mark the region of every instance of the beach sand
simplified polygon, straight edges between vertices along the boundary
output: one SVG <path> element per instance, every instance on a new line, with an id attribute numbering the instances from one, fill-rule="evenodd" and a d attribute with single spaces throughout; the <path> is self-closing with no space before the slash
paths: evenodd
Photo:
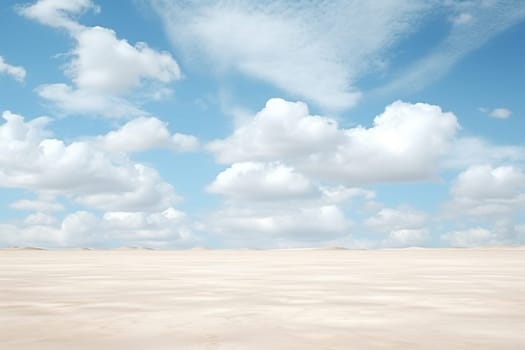
<path id="1" fill-rule="evenodd" d="M 19 349 L 52 350 L 101 349 L 271 349 L 307 350 L 336 349 L 499 349 L 525 349 L 525 249 L 503 249 L 416 249 L 361 251 L 335 249 L 305 250 L 222 250 L 156 251 L 133 249 L 108 251 L 96 250 L 60 250 L 46 251 L 22 249 L 0 250 L 0 349 Z"/>

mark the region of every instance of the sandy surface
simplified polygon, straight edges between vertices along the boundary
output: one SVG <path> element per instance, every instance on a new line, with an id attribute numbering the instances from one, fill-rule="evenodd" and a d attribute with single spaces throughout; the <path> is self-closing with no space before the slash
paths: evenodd
<path id="1" fill-rule="evenodd" d="M 398 250 L 364 251 L 329 250 L 269 251 L 155 251 L 133 250 L 107 251 L 60 251 L 0 250 L 0 349 L 149 349 L 398 349 L 525 349 L 525 249 L 451 250 Z"/>

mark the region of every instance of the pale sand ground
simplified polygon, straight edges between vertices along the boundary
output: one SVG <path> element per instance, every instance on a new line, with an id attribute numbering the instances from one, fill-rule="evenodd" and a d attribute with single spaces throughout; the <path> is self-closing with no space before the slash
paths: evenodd
<path id="1" fill-rule="evenodd" d="M 50 251 L 0 250 L 0 349 L 72 349 L 232 349 L 446 349 L 525 349 L 525 249 L 451 250 L 392 250 L 370 251 L 320 250 L 275 251 L 150 251 L 136 250 L 104 251 Z"/>

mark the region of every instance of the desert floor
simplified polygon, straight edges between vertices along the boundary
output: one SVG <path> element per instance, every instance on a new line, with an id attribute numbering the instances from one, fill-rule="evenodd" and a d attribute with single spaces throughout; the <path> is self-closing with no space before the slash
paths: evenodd
<path id="1" fill-rule="evenodd" d="M 504 249 L 443 249 L 354 251 L 350 250 L 228 251 L 195 250 L 191 251 L 158 251 L 136 250 L 104 251 L 69 250 L 60 251 L 0 250 L 0 349 L 149 349 L 396 349 L 525 349 L 525 249 Z"/>

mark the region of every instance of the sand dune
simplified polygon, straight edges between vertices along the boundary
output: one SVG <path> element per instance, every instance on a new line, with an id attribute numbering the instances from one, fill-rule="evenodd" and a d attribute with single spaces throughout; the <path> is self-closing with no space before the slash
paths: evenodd
<path id="1" fill-rule="evenodd" d="M 124 250 L 116 251 L 63 251 L 1 250 L 0 256 L 0 349 L 82 349 L 222 349 L 226 350 L 245 349 L 441 349 L 525 349 L 525 249 L 504 249 L 473 249 L 352 251 L 336 249 L 263 251 L 252 250 L 232 251 L 207 250 L 171 251 Z"/>

